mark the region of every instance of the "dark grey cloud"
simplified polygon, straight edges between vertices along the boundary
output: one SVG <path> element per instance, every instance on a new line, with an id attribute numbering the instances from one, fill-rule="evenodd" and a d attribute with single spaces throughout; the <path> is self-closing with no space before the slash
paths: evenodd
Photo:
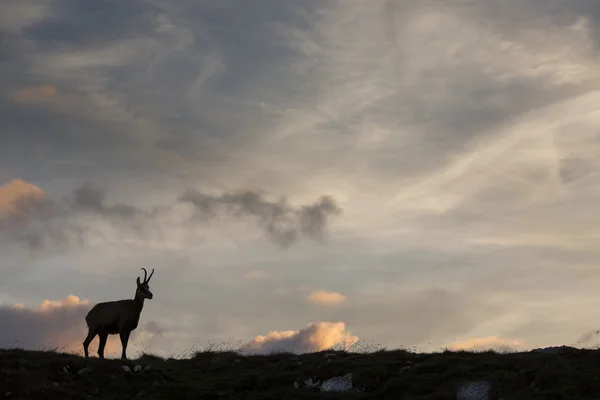
<path id="1" fill-rule="evenodd" d="M 142 348 L 150 349 L 154 347 L 164 336 L 168 329 L 161 323 L 153 320 L 147 322 L 140 327 L 136 333 L 135 338 L 137 340 L 140 342 Z"/>
<path id="2" fill-rule="evenodd" d="M 166 332 L 166 328 L 160 323 L 156 321 L 150 321 L 146 323 L 145 323 L 143 327 L 143 331 L 156 335 L 161 335 L 165 333 Z"/>
<path id="3" fill-rule="evenodd" d="M 239 217 L 249 216 L 254 217 L 270 239 L 276 244 L 284 248 L 288 247 L 296 241 L 300 234 L 315 240 L 322 240 L 327 227 L 328 219 L 332 216 L 340 214 L 341 210 L 330 196 L 323 196 L 315 203 L 295 208 L 284 199 L 274 202 L 267 201 L 258 193 L 249 191 L 237 194 L 225 194 L 218 197 L 204 194 L 196 190 L 192 189 L 182 194 L 179 198 L 181 202 L 188 202 L 194 205 L 198 212 L 203 216 L 213 216 L 223 211 L 231 215 Z"/>
<path id="4" fill-rule="evenodd" d="M 151 225 L 156 225 L 155 218 L 162 214 L 168 214 L 169 207 L 154 206 L 149 209 L 141 208 L 133 205 L 121 203 L 107 204 L 106 199 L 106 189 L 95 186 L 91 183 L 87 182 L 74 190 L 72 197 L 69 202 L 69 210 L 76 213 L 90 214 L 98 216 L 122 228 L 130 228 L 139 234 L 142 238 L 146 230 Z"/>
<path id="5" fill-rule="evenodd" d="M 58 48 L 63 44 L 88 46 L 102 44 L 121 39 L 130 32 L 132 26 L 139 31 L 151 31 L 154 27 L 153 15 L 159 10 L 148 1 L 115 2 L 82 3 L 75 0 L 59 0 L 52 3 L 52 15 L 25 29 L 24 36 L 34 38 L 47 49 Z"/>
<path id="6" fill-rule="evenodd" d="M 249 191 L 238 194 L 224 194 L 220 196 L 206 195 L 194 189 L 190 189 L 181 194 L 174 204 L 147 208 L 121 203 L 109 204 L 106 200 L 106 190 L 90 183 L 86 183 L 74 190 L 72 195 L 61 201 L 54 201 L 44 197 L 26 196 L 18 199 L 15 211 L 0 214 L 0 233 L 14 242 L 19 242 L 32 251 L 59 246 L 61 250 L 71 245 L 85 245 L 86 238 L 92 233 L 98 233 L 93 229 L 94 221 L 85 217 L 97 217 L 100 221 L 107 222 L 125 234 L 134 233 L 141 238 L 147 238 L 155 234 L 164 239 L 162 223 L 169 224 L 168 220 L 177 205 L 191 204 L 195 212 L 188 224 L 201 226 L 220 215 L 226 215 L 240 219 L 252 218 L 264 232 L 269 240 L 279 247 L 287 248 L 303 236 L 314 241 L 322 242 L 325 238 L 330 217 L 342 213 L 332 197 L 324 196 L 312 204 L 293 207 L 284 198 L 277 202 L 267 201 L 261 194 Z"/>

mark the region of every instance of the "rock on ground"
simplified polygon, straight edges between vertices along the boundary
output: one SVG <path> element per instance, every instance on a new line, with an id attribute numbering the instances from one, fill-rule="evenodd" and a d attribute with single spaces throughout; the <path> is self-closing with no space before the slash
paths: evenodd
<path id="1" fill-rule="evenodd" d="M 457 392 L 456 400 L 488 400 L 491 387 L 490 383 L 486 381 L 469 381 L 462 384 L 459 388 Z"/>

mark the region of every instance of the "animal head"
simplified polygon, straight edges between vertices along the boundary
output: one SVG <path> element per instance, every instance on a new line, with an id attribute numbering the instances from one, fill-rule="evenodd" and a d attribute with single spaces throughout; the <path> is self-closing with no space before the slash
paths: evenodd
<path id="1" fill-rule="evenodd" d="M 140 278 L 138 276 L 137 281 L 137 289 L 136 294 L 139 294 L 142 298 L 151 299 L 153 298 L 153 294 L 150 290 L 148 284 L 154 272 L 154 268 L 152 271 L 149 277 L 147 277 L 147 272 L 145 268 L 140 268 L 143 270 L 145 274 L 143 282 L 140 282 Z"/>

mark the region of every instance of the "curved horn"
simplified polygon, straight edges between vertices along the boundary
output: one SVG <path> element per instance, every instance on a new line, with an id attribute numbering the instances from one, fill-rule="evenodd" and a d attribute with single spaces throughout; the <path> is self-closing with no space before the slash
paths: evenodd
<path id="1" fill-rule="evenodd" d="M 146 282 L 147 273 L 146 269 L 142 267 L 141 270 L 144 270 L 145 275 L 144 276 L 144 281 L 142 282 Z"/>
<path id="2" fill-rule="evenodd" d="M 154 269 L 152 269 L 152 271 L 150 275 L 147 280 L 147 282 L 149 282 L 154 272 Z"/>

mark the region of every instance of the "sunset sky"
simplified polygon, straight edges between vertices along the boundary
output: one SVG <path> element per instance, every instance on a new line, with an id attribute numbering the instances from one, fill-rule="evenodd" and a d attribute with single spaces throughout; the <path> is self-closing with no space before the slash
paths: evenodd
<path id="1" fill-rule="evenodd" d="M 96 302 L 132 298 L 141 267 L 156 271 L 150 284 L 154 299 L 147 301 L 127 354 L 143 349 L 173 355 L 214 342 L 234 342 L 258 353 L 282 348 L 300 352 L 358 342 L 431 351 L 445 347 L 526 349 L 556 345 L 597 345 L 600 322 L 600 8 L 597 0 L 175 0 L 82 1 L 71 0 L 0 1 L 0 326 L 0 347 L 68 347 L 78 351 L 85 336 L 85 314 Z M 110 336 L 110 355 L 120 354 L 118 337 Z"/>

